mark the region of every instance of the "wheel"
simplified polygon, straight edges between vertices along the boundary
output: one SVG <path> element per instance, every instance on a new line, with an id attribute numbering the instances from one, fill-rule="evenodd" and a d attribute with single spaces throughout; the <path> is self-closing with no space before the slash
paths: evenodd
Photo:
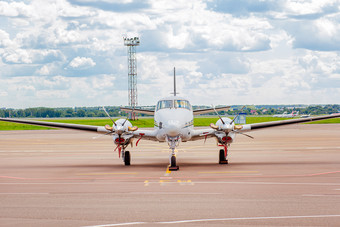
<path id="1" fill-rule="evenodd" d="M 226 160 L 225 153 L 224 149 L 220 149 L 219 152 L 219 164 L 228 164 L 228 160 Z"/>
<path id="2" fill-rule="evenodd" d="M 225 158 L 225 153 L 224 149 L 220 149 L 219 152 L 219 162 L 227 160 Z"/>
<path id="3" fill-rule="evenodd" d="M 124 157 L 124 161 L 125 165 L 130 165 L 131 158 L 130 153 L 129 151 L 125 151 Z"/>
<path id="4" fill-rule="evenodd" d="M 171 158 L 171 167 L 176 167 L 176 158 L 177 157 L 173 156 Z"/>

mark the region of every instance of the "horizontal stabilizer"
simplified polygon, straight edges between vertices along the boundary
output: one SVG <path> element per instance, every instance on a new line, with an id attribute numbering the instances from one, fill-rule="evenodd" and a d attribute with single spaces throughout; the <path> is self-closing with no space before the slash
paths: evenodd
<path id="1" fill-rule="evenodd" d="M 222 107 L 217 107 L 214 109 L 215 108 L 211 108 L 203 109 L 193 110 L 193 115 L 198 115 L 208 113 L 215 112 L 215 110 L 218 111 L 229 111 L 227 110 L 231 107 L 229 106 L 224 106 Z"/>
<path id="2" fill-rule="evenodd" d="M 150 115 L 154 115 L 154 110 L 138 109 L 129 108 L 125 107 L 120 107 L 121 110 L 127 112 L 133 112 L 137 113 Z"/>

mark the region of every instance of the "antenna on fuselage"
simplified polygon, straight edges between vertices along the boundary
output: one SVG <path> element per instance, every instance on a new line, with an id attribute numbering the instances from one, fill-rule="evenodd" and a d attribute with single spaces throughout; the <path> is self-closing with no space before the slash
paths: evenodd
<path id="1" fill-rule="evenodd" d="M 174 69 L 174 96 L 176 96 L 176 79 L 175 66 Z"/>

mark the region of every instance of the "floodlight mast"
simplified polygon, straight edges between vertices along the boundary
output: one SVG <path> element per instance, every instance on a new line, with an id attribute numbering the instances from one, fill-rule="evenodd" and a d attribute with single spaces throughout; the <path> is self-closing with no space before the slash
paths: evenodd
<path id="1" fill-rule="evenodd" d="M 128 93 L 129 105 L 131 108 L 135 108 L 138 104 L 137 97 L 137 65 L 136 50 L 136 46 L 139 46 L 140 42 L 139 37 L 135 37 L 131 38 L 124 37 L 124 45 L 128 47 Z M 129 119 L 132 120 L 137 120 L 136 115 L 134 112 L 130 112 L 132 113 L 129 113 Z"/>

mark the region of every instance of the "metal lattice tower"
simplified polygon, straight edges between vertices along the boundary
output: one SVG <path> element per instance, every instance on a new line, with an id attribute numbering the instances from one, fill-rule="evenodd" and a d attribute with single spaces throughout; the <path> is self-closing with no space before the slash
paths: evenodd
<path id="1" fill-rule="evenodd" d="M 139 37 L 129 38 L 125 37 L 124 40 L 124 45 L 128 47 L 128 92 L 129 106 L 133 108 L 134 108 L 138 105 L 137 96 L 137 65 L 136 50 L 136 46 L 139 46 L 140 42 Z M 130 120 L 135 120 L 136 118 L 135 113 L 133 113 L 129 115 Z"/>

